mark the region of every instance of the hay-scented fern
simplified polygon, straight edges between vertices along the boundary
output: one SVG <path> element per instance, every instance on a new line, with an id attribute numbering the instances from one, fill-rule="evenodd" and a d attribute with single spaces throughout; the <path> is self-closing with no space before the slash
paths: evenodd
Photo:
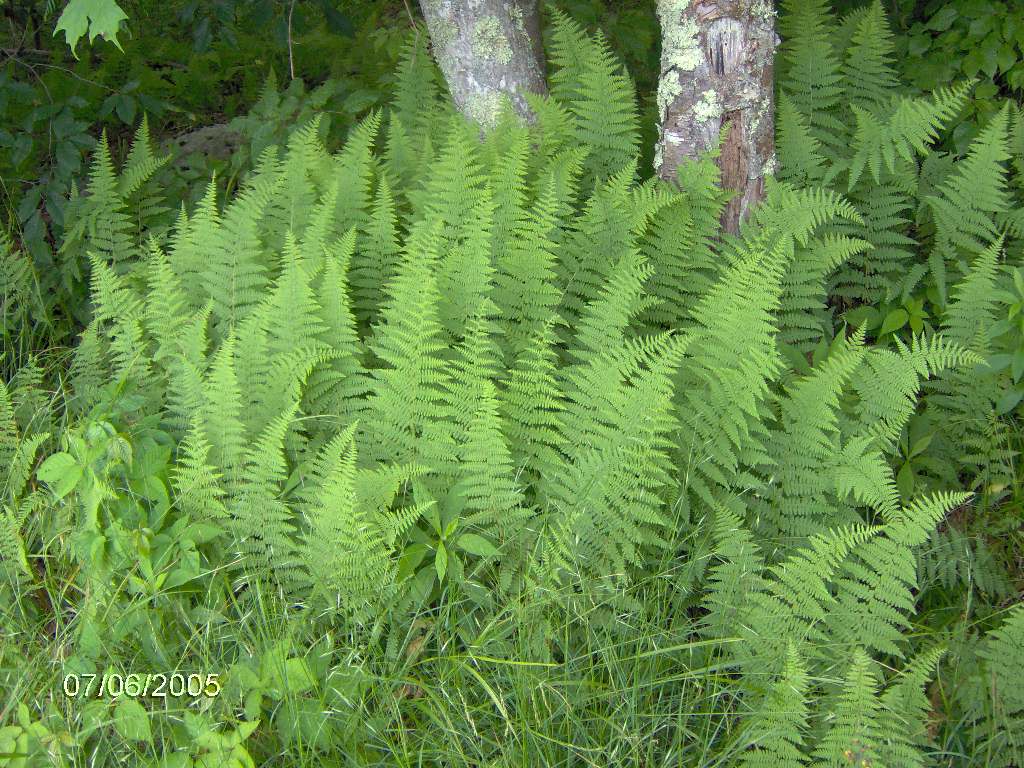
<path id="1" fill-rule="evenodd" d="M 31 584 L 26 552 L 52 547 L 74 589 L 72 618 L 62 637 L 76 670 L 214 661 L 226 670 L 225 695 L 183 726 L 152 709 L 155 735 L 130 748 L 93 729 L 77 747 L 204 764 L 181 741 L 196 732 L 219 749 L 306 764 L 335 753 L 351 764 L 554 765 L 926 765 L 935 750 L 927 689 L 946 648 L 919 628 L 921 585 L 960 583 L 921 556 L 940 551 L 940 525 L 972 500 L 955 476 L 899 484 L 894 464 L 912 453 L 904 435 L 921 406 L 964 413 L 988 354 L 984 331 L 1002 311 L 985 296 L 1002 249 L 1017 248 L 1004 178 L 990 177 L 1005 155 L 1006 114 L 971 149 L 977 175 L 952 171 L 919 202 L 918 169 L 936 129 L 964 100 L 963 85 L 919 100 L 902 97 L 887 60 L 884 16 L 877 6 L 850 17 L 839 36 L 818 4 L 790 12 L 780 119 L 781 172 L 738 238 L 717 234 L 723 198 L 710 160 L 683 166 L 678 187 L 637 179 L 635 97 L 602 43 L 556 15 L 551 98 L 535 101 L 536 123 L 524 127 L 507 115 L 484 140 L 443 101 L 421 45 L 405 55 L 392 109 L 366 118 L 336 155 L 323 149 L 316 120 L 296 129 L 285 146 L 268 148 L 232 199 L 219 201 L 216 184 L 167 231 L 132 240 L 118 221 L 122 198 L 90 200 L 98 245 L 84 231 L 73 246 L 90 257 L 93 312 L 72 365 L 74 426 L 35 475 L 48 489 L 58 543 L 25 537 L 24 480 L 5 502 L 5 564 Z M 1018 719 L 1019 608 L 990 618 L 964 673 L 979 684 L 950 705 L 970 727 L 961 737 L 1003 766 L 1020 762 L 1020 746 L 999 725 Z M 942 322 L 899 335 L 849 321 L 858 304 L 899 298 L 927 280 L 947 303 Z M 15 423 L 0 434 L 7 453 L 30 457 L 37 449 Z M 99 153 L 95 191 L 124 189 Z M 909 225 L 921 202 L 934 217 L 918 243 Z M 967 184 L 996 190 L 961 212 Z M 847 101 L 856 107 L 852 130 L 836 114 Z M 980 459 L 955 464 L 969 477 L 988 465 Z"/>

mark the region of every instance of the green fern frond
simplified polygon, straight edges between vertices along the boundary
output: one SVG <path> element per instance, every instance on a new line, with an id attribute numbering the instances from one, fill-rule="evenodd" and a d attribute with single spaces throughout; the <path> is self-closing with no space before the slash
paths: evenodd
<path id="1" fill-rule="evenodd" d="M 220 483 L 220 475 L 210 463 L 211 446 L 205 435 L 201 421 L 197 418 L 193 421 L 180 446 L 178 459 L 172 473 L 172 479 L 176 505 L 194 521 L 222 523 L 228 519 L 228 513 L 224 503 L 225 493 Z"/>
<path id="2" fill-rule="evenodd" d="M 510 242 L 504 253 L 496 254 L 492 298 L 498 309 L 500 322 L 504 327 L 507 346 L 512 355 L 523 349 L 537 332 L 552 320 L 561 297 L 556 282 L 555 268 L 557 247 L 556 230 L 558 226 L 557 215 L 556 181 L 552 174 L 540 196 L 530 210 L 524 211 L 510 238 Z"/>
<path id="3" fill-rule="evenodd" d="M 667 546 L 662 534 L 667 524 L 662 497 L 674 479 L 668 437 L 679 426 L 672 409 L 673 378 L 687 348 L 688 339 L 666 334 L 632 342 L 620 341 L 617 349 L 595 358 L 590 364 L 577 366 L 573 373 L 563 423 L 564 459 L 550 482 L 548 562 L 571 573 L 585 573 L 603 578 L 621 579 L 637 564 L 643 551 Z M 600 398 L 593 396 L 603 388 Z"/>
<path id="4" fill-rule="evenodd" d="M 585 68 L 585 60 L 588 53 L 588 37 L 579 24 L 561 9 L 552 7 L 550 11 L 552 21 L 546 44 L 551 72 L 549 76 L 550 90 L 553 97 L 564 103 L 569 104 L 578 96 Z"/>
<path id="5" fill-rule="evenodd" d="M 958 162 L 937 193 L 925 198 L 932 210 L 936 228 L 934 248 L 928 260 L 941 295 L 945 300 L 947 266 L 951 263 L 956 267 L 955 260 L 980 253 L 999 237 L 1003 215 L 1012 208 L 1007 184 L 1004 164 L 1009 158 L 1007 147 L 1008 107 L 1004 106 L 990 121 L 970 146 L 967 157 Z"/>
<path id="6" fill-rule="evenodd" d="M 393 566 L 387 544 L 379 531 L 360 506 L 356 490 L 356 449 L 354 440 L 355 424 L 336 435 L 322 450 L 312 465 L 310 482 L 300 495 L 307 526 L 300 545 L 300 554 L 311 588 L 311 600 L 325 599 L 329 608 L 340 608 L 360 619 L 370 615 L 370 610 L 387 594 L 383 589 L 392 579 Z"/>
<path id="7" fill-rule="evenodd" d="M 440 224 L 416 226 L 408 239 L 403 258 L 394 279 L 386 288 L 387 299 L 370 348 L 383 364 L 372 371 L 371 393 L 367 406 L 361 452 L 376 461 L 392 460 L 402 463 L 414 460 L 418 454 L 419 436 L 426 423 L 435 417 L 436 402 L 440 397 L 444 376 L 440 353 L 445 347 L 438 311 L 440 299 L 435 276 Z"/>
<path id="8" fill-rule="evenodd" d="M 299 567 L 294 537 L 295 523 L 291 509 L 281 497 L 282 489 L 288 476 L 288 469 L 284 453 L 284 440 L 299 406 L 297 402 L 281 412 L 264 430 L 244 453 L 238 473 L 238 483 L 228 496 L 228 527 L 234 538 L 234 545 L 241 559 L 241 566 L 249 579 L 261 579 L 272 574 L 283 582 L 296 577 L 293 571 Z"/>
<path id="9" fill-rule="evenodd" d="M 1003 238 L 999 237 L 973 260 L 971 267 L 964 279 L 953 288 L 951 299 L 942 318 L 942 332 L 945 337 L 962 346 L 982 353 L 986 351 L 989 334 L 995 321 L 998 306 L 996 288 L 998 259 L 1003 245 Z"/>
<path id="10" fill-rule="evenodd" d="M 1008 571 L 997 559 L 984 539 L 969 537 L 953 526 L 932 532 L 918 554 L 918 579 L 922 591 L 933 587 L 951 592 L 975 589 L 993 602 L 1007 598 L 1014 592 Z"/>
<path id="11" fill-rule="evenodd" d="M 864 357 L 863 332 L 843 344 L 808 376 L 795 383 L 781 402 L 781 430 L 773 432 L 770 441 L 774 492 L 767 514 L 776 529 L 786 535 L 805 536 L 845 521 L 840 518 L 831 496 L 833 490 L 830 466 L 837 452 L 839 429 L 837 414 L 841 393 L 849 379 Z"/>
<path id="12" fill-rule="evenodd" d="M 881 742 L 880 751 L 886 764 L 922 768 L 927 765 L 926 750 L 932 742 L 928 729 L 932 705 L 924 691 L 946 649 L 940 646 L 920 653 L 888 684 L 882 696 L 883 716 L 880 723 Z"/>
<path id="13" fill-rule="evenodd" d="M 796 111 L 807 121 L 813 137 L 827 146 L 835 145 L 845 130 L 844 122 L 837 113 L 843 97 L 842 80 L 839 57 L 835 49 L 832 18 L 827 0 L 782 0 L 779 21 L 779 30 L 783 40 L 777 59 L 778 81 L 787 86 L 785 99 L 780 99 L 780 105 L 791 102 Z"/>
<path id="14" fill-rule="evenodd" d="M 213 359 L 203 387 L 202 429 L 205 436 L 210 441 L 210 460 L 216 471 L 224 477 L 227 489 L 232 491 L 241 480 L 241 472 L 247 438 L 243 422 L 242 395 L 235 369 L 236 338 L 232 332 L 222 343 Z"/>
<path id="15" fill-rule="evenodd" d="M 91 266 L 90 285 L 94 301 L 94 321 L 99 329 L 105 330 L 109 343 L 109 352 L 115 376 L 124 381 L 133 380 L 140 383 L 146 382 L 150 373 L 149 355 L 143 332 L 143 305 L 121 278 L 96 255 L 91 254 Z"/>
<path id="16" fill-rule="evenodd" d="M 880 0 L 876 0 L 859 14 L 849 47 L 846 49 L 842 69 L 844 95 L 854 109 L 866 109 L 885 103 L 898 89 L 899 79 L 893 65 L 895 58 L 895 38 Z"/>
<path id="17" fill-rule="evenodd" d="M 780 164 L 779 179 L 796 185 L 820 183 L 825 173 L 826 160 L 822 152 L 821 141 L 812 133 L 809 119 L 797 109 L 793 101 L 785 92 L 781 92 L 776 107 L 776 152 Z"/>
<path id="18" fill-rule="evenodd" d="M 356 235 L 354 229 L 325 251 L 325 262 L 316 291 L 316 303 L 319 307 L 321 328 L 319 341 L 328 352 L 329 361 L 312 372 L 306 389 L 304 410 L 308 413 L 338 419 L 341 425 L 349 425 L 359 418 L 365 403 L 363 397 L 369 390 L 369 381 L 361 359 L 362 347 L 356 331 L 355 319 L 350 307 L 347 274 L 355 247 Z M 332 432 L 339 424 L 325 423 L 324 428 Z"/>
<path id="19" fill-rule="evenodd" d="M 261 217 L 278 190 L 282 180 L 280 174 L 269 172 L 257 174 L 252 181 L 229 205 L 221 218 L 219 227 L 213 227 L 208 240 L 199 237 L 201 231 L 197 221 L 193 245 L 198 250 L 192 260 L 199 263 L 204 295 L 208 295 L 212 303 L 212 316 L 221 336 L 226 335 L 228 328 L 240 322 L 258 302 L 268 283 L 268 267 L 258 259 L 261 249 L 259 232 Z"/>
<path id="20" fill-rule="evenodd" d="M 882 736 L 879 721 L 882 716 L 881 705 L 878 695 L 878 680 L 874 661 L 861 649 L 856 649 L 847 669 L 842 690 L 835 700 L 833 709 L 829 713 L 828 729 L 813 751 L 815 768 L 847 768 L 851 765 L 882 765 L 880 751 Z"/>
<path id="21" fill-rule="evenodd" d="M 551 324 L 545 324 L 523 348 L 512 363 L 505 386 L 500 393 L 502 422 L 517 471 L 522 473 L 524 484 L 533 484 L 540 495 L 544 494 L 543 488 L 553 475 L 560 460 L 559 447 L 563 402 L 557 375 L 557 354 L 554 347 L 555 337 Z"/>
<path id="22" fill-rule="evenodd" d="M 393 278 L 399 261 L 400 249 L 398 238 L 396 206 L 389 178 L 386 174 L 379 179 L 370 214 L 360 233 L 358 250 L 354 251 L 352 264 L 349 270 L 353 311 L 364 326 L 371 326 L 378 321 L 383 298 L 383 289 Z"/>
<path id="23" fill-rule="evenodd" d="M 363 231 L 369 224 L 373 199 L 372 188 L 373 180 L 377 173 L 377 160 L 373 152 L 373 147 L 379 133 L 382 117 L 380 112 L 372 112 L 355 126 L 349 133 L 344 146 L 330 167 L 333 181 L 337 183 L 340 191 L 334 210 L 334 234 L 340 236 L 354 226 Z"/>
<path id="24" fill-rule="evenodd" d="M 930 143 L 938 138 L 938 132 L 944 123 L 957 113 L 964 103 L 971 83 L 962 83 L 956 86 L 935 91 L 930 100 L 923 98 L 894 97 L 886 104 L 868 108 L 852 105 L 856 126 L 852 138 L 853 155 L 849 162 L 848 188 L 853 190 L 866 166 L 876 184 L 882 180 L 882 164 L 890 174 L 896 173 L 898 160 L 912 161 L 915 154 L 925 154 Z"/>
<path id="25" fill-rule="evenodd" d="M 971 726 L 969 733 L 974 753 L 985 755 L 989 765 L 999 768 L 1011 768 L 1024 762 L 1024 697 L 1024 664 L 1024 607 L 1016 605 L 1010 611 L 1001 625 L 986 635 L 978 651 L 981 664 L 975 679 L 959 695 L 967 705 L 965 711 Z"/>
<path id="26" fill-rule="evenodd" d="M 809 708 L 807 700 L 810 684 L 808 672 L 795 644 L 789 643 L 784 669 L 750 718 L 745 730 L 746 738 L 753 748 L 744 751 L 740 765 L 744 768 L 800 768 L 808 763 L 803 751 L 805 740 L 804 733 L 808 726 Z"/>

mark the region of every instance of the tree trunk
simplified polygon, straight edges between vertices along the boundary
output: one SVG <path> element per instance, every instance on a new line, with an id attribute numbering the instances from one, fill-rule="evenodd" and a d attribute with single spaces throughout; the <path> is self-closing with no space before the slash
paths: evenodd
<path id="1" fill-rule="evenodd" d="M 737 192 L 723 213 L 723 229 L 734 234 L 752 205 L 763 197 L 763 175 L 775 172 L 774 139 L 773 59 L 778 40 L 774 30 L 775 15 L 770 0 L 658 0 L 658 13 L 662 31 L 662 52 L 658 96 L 660 126 L 655 165 L 657 173 L 664 179 L 674 179 L 678 165 L 686 158 L 695 158 L 716 146 L 721 129 L 726 128 L 719 161 L 724 188 Z"/>
<path id="2" fill-rule="evenodd" d="M 525 92 L 546 93 L 538 0 L 419 0 L 429 29 L 434 55 L 445 77 L 457 107 L 485 130 L 493 126 L 500 112 L 504 100 L 507 96 L 518 114 L 529 120 L 530 112 L 524 96 Z"/>

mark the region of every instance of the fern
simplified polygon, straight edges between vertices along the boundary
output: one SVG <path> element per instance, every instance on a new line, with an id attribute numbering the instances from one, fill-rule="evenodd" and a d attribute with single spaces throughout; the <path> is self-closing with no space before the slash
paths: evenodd
<path id="1" fill-rule="evenodd" d="M 959 163 L 935 195 L 926 198 L 934 214 L 936 229 L 935 246 L 929 262 L 941 294 L 945 298 L 947 265 L 952 262 L 957 271 L 963 271 L 956 263 L 956 259 L 980 253 L 997 238 L 1001 227 L 1000 214 L 1009 210 L 1010 202 L 1002 165 L 1009 157 L 1006 148 L 1008 112 L 1005 107 L 993 118 L 972 144 L 967 157 Z"/>
<path id="2" fill-rule="evenodd" d="M 795 645 L 790 643 L 784 669 L 750 720 L 748 738 L 753 748 L 743 753 L 741 764 L 745 768 L 798 768 L 807 764 L 803 749 L 804 739 L 801 731 L 806 731 L 809 712 L 806 700 L 809 685 L 808 674 Z"/>
<path id="3" fill-rule="evenodd" d="M 228 502 L 229 525 L 246 577 L 250 579 L 263 579 L 271 575 L 284 582 L 295 579 L 299 562 L 296 555 L 295 526 L 289 508 L 281 497 L 282 488 L 288 473 L 283 449 L 285 435 L 297 410 L 297 402 L 274 419 L 241 456 L 237 485 Z"/>
<path id="4" fill-rule="evenodd" d="M 218 566 L 196 579 L 212 587 L 226 570 L 245 610 L 274 593 L 295 626 L 311 626 L 334 669 L 372 663 L 472 677 L 456 714 L 424 683 L 397 689 L 385 717 L 404 717 L 422 689 L 452 722 L 470 712 L 480 738 L 471 759 L 484 765 L 506 746 L 492 734 L 512 705 L 530 725 L 530 759 L 557 762 L 552 740 L 530 718 L 561 722 L 566 700 L 548 697 L 533 660 L 549 660 L 586 688 L 571 710 L 597 724 L 646 713 L 701 741 L 697 762 L 724 765 L 923 765 L 930 759 L 928 686 L 940 657 L 919 625 L 970 594 L 970 626 L 993 626 L 1011 589 L 973 529 L 946 519 L 968 502 L 961 486 L 1009 485 L 1012 457 L 982 443 L 1008 432 L 993 403 L 1008 377 L 981 363 L 1005 352 L 1007 301 L 1002 261 L 1020 250 L 1007 165 L 1008 112 L 996 116 L 963 160 L 938 156 L 933 146 L 967 97 L 967 83 L 921 97 L 904 93 L 892 72 L 892 38 L 878 3 L 835 24 L 817 0 L 783 5 L 778 147 L 784 167 L 738 236 L 720 236 L 721 176 L 711 157 L 681 165 L 677 185 L 637 180 L 637 108 L 632 86 L 604 43 L 557 10 L 551 14 L 551 96 L 532 98 L 534 123 L 505 116 L 484 140 L 443 101 L 422 37 L 406 46 L 391 105 L 353 128 L 340 152 L 327 152 L 318 119 L 301 124 L 282 150 L 267 149 L 237 192 L 221 201 L 213 183 L 167 234 L 149 176 L 157 164 L 143 129 L 121 175 L 100 149 L 67 253 L 92 253 L 93 316 L 73 354 L 71 419 L 110 419 L 118 432 L 147 445 L 154 428 L 174 442 L 173 465 L 144 491 L 168 481 L 173 504 L 152 500 L 171 524 L 225 538 L 203 552 Z M 963 685 L 944 705 L 963 727 L 964 750 L 1013 765 L 1021 747 L 1001 727 L 1016 727 L 1017 611 L 957 656 Z M 0 455 L 12 479 L 2 505 L 3 555 L 19 569 L 40 542 L 19 539 L 42 496 L 29 477 L 43 439 L 29 436 L 14 396 L 0 410 Z M 142 457 L 95 505 L 104 524 L 135 512 L 138 477 L 151 459 Z M 922 327 L 877 337 L 868 317 L 926 303 Z M 134 217 L 123 234 L 115 215 L 92 235 L 82 217 L 92 197 Z M 344 689 L 344 707 L 378 718 L 382 699 Z M 923 456 L 901 436 L 930 423 L 937 433 Z M 577 745 L 617 764 L 625 753 L 597 741 Z M 665 761 L 664 746 L 650 739 L 646 762 Z M 19 293 L 31 289 L 31 275 L 10 268 Z M 436 666 L 468 654 L 489 664 Z M 930 290 L 945 279 L 952 286 L 947 301 Z M 917 473 L 912 493 L 896 461 Z"/>
<path id="5" fill-rule="evenodd" d="M 378 461 L 389 457 L 401 463 L 414 460 L 419 453 L 418 438 L 425 424 L 432 416 L 434 402 L 440 397 L 440 387 L 443 382 L 442 363 L 436 356 L 444 346 L 438 310 L 440 299 L 433 270 L 436 264 L 440 224 L 418 226 L 410 235 L 403 264 L 387 289 L 388 297 L 376 335 L 378 339 L 371 348 L 384 365 L 372 371 L 372 393 L 368 403 L 364 437 L 365 453 Z"/>
<path id="6" fill-rule="evenodd" d="M 850 661 L 843 683 L 843 690 L 836 698 L 827 732 L 814 749 L 815 766 L 843 767 L 853 765 L 881 765 L 881 704 L 876 695 L 878 684 L 875 664 L 863 650 L 857 650 Z"/>
<path id="7" fill-rule="evenodd" d="M 558 68 L 552 79 L 552 93 L 567 105 L 575 123 L 575 138 L 590 149 L 584 164 L 585 187 L 603 182 L 619 172 L 631 161 L 637 150 L 639 142 L 638 118 L 633 86 L 627 74 L 621 72 L 600 31 L 588 43 L 576 23 L 560 11 L 553 11 L 553 62 Z"/>
<path id="8" fill-rule="evenodd" d="M 313 463 L 307 487 L 301 493 L 308 527 L 303 536 L 301 545 L 302 557 L 312 589 L 311 599 L 326 599 L 327 607 L 344 609 L 357 617 L 367 617 L 367 612 L 382 597 L 379 592 L 381 585 L 388 583 L 392 564 L 384 537 L 361 507 L 356 490 L 356 459 L 354 438 L 355 424 L 338 433 L 322 450 Z"/>

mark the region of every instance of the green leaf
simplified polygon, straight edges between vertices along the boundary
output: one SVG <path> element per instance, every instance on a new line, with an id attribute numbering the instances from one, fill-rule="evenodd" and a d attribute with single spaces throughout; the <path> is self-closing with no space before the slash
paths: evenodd
<path id="1" fill-rule="evenodd" d="M 296 694 L 304 692 L 314 687 L 315 681 L 305 659 L 301 658 L 289 658 L 285 664 L 285 688 L 286 692 Z"/>
<path id="2" fill-rule="evenodd" d="M 184 533 L 184 537 L 196 544 L 202 544 L 213 540 L 218 536 L 224 533 L 224 529 L 211 523 L 201 522 L 193 522 L 188 527 Z"/>
<path id="3" fill-rule="evenodd" d="M 999 49 L 997 56 L 999 70 L 1004 73 L 1008 72 L 1014 66 L 1018 59 L 1014 48 L 1008 44 L 1003 44 Z"/>
<path id="4" fill-rule="evenodd" d="M 476 534 L 469 533 L 460 536 L 457 542 L 458 546 L 464 551 L 470 554 L 482 557 L 491 557 L 497 553 L 497 549 L 488 540 L 481 536 Z"/>
<path id="5" fill-rule="evenodd" d="M 114 726 L 119 735 L 126 740 L 152 742 L 152 736 L 148 714 L 145 708 L 136 700 L 126 697 L 117 704 L 114 715 Z"/>
<path id="6" fill-rule="evenodd" d="M 930 36 L 922 34 L 910 38 L 908 45 L 908 51 L 911 56 L 917 57 L 923 55 L 930 47 L 932 40 Z"/>
<path id="7" fill-rule="evenodd" d="M 958 12 L 955 7 L 947 5 L 934 15 L 926 24 L 926 28 L 937 31 L 946 31 L 958 17 Z"/>
<path id="8" fill-rule="evenodd" d="M 424 568 L 420 570 L 412 581 L 409 592 L 410 596 L 414 601 L 419 602 L 425 601 L 432 591 L 435 575 L 434 571 L 429 568 Z"/>
<path id="9" fill-rule="evenodd" d="M 929 433 L 917 440 L 910 448 L 909 455 L 912 458 L 921 454 L 925 451 L 933 439 L 934 433 Z"/>
<path id="10" fill-rule="evenodd" d="M 904 500 L 908 500 L 912 497 L 915 484 L 915 476 L 910 462 L 906 461 L 897 475 L 896 480 L 896 484 L 899 491 Z"/>
<path id="11" fill-rule="evenodd" d="M 975 90 L 975 98 L 985 100 L 995 97 L 998 93 L 998 88 L 993 82 L 984 82 L 979 84 Z"/>
<path id="12" fill-rule="evenodd" d="M 979 72 L 984 64 L 984 53 L 977 48 L 973 48 L 963 59 L 961 64 L 962 70 L 967 77 L 973 77 Z"/>
<path id="13" fill-rule="evenodd" d="M 885 318 L 878 333 L 879 337 L 891 332 L 898 330 L 906 324 L 909 318 L 908 312 L 901 308 L 889 312 Z"/>
<path id="14" fill-rule="evenodd" d="M 122 94 L 118 96 L 115 107 L 118 116 L 124 124 L 133 125 L 136 111 L 136 101 L 133 97 Z"/>
<path id="15" fill-rule="evenodd" d="M 399 584 L 414 573 L 416 569 L 426 556 L 427 548 L 424 544 L 413 544 L 406 548 L 400 558 L 395 579 Z"/>
<path id="16" fill-rule="evenodd" d="M 1014 388 L 1006 391 L 996 404 L 996 408 L 997 414 L 1002 415 L 1010 412 L 1019 404 L 1024 395 L 1024 390 Z"/>
<path id="17" fill-rule="evenodd" d="M 74 489 L 82 476 L 83 470 L 82 466 L 78 464 L 74 457 L 67 453 L 61 452 L 52 455 L 45 460 L 37 471 L 37 477 L 49 486 L 58 499 L 63 498 Z"/>
<path id="18" fill-rule="evenodd" d="M 318 701 L 310 699 L 301 699 L 282 706 L 275 719 L 278 730 L 284 744 L 301 743 L 308 747 L 321 750 L 328 750 L 334 732 L 330 720 L 326 717 L 322 707 Z"/>
<path id="19" fill-rule="evenodd" d="M 865 305 L 844 313 L 846 321 L 851 328 L 857 329 L 865 324 L 869 330 L 877 325 L 879 321 L 879 312 L 873 307 Z"/>
<path id="20" fill-rule="evenodd" d="M 443 543 L 439 543 L 434 562 L 438 580 L 443 582 L 447 571 L 448 559 L 447 551 Z"/>
<path id="21" fill-rule="evenodd" d="M 335 34 L 346 37 L 352 37 L 354 33 L 355 29 L 353 22 L 348 16 L 338 11 L 333 0 L 321 0 L 321 6 L 329 30 Z"/>
<path id="22" fill-rule="evenodd" d="M 1024 348 L 1016 352 L 1013 356 L 1011 366 L 1011 376 L 1014 383 L 1016 384 L 1024 373 Z"/>
<path id="23" fill-rule="evenodd" d="M 78 41 L 88 31 L 90 45 L 98 35 L 114 43 L 117 48 L 123 52 L 117 37 L 121 21 L 126 20 L 127 16 L 114 0 L 71 0 L 60 15 L 53 34 L 64 31 L 65 39 L 77 60 L 78 56 L 75 50 Z"/>

